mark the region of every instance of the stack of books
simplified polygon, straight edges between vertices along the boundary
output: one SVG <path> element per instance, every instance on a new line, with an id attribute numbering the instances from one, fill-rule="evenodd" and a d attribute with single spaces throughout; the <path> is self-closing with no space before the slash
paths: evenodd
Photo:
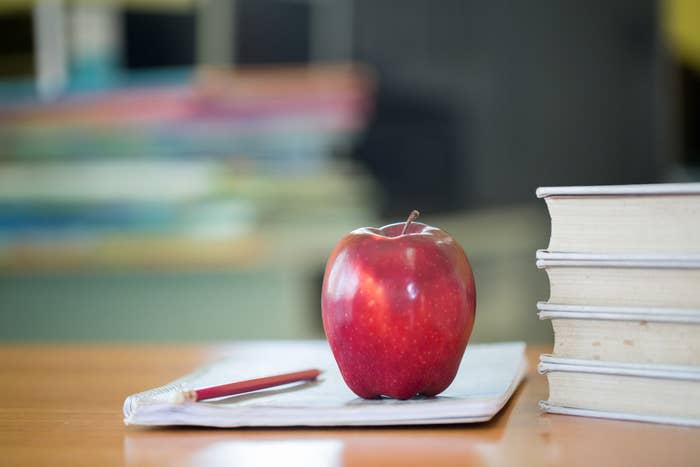
<path id="1" fill-rule="evenodd" d="M 258 264 L 280 237 L 269 233 L 321 219 L 333 230 L 333 220 L 366 215 L 373 185 L 358 167 L 335 156 L 349 152 L 369 117 L 371 109 L 373 78 L 369 70 L 350 64 L 298 66 L 263 66 L 233 70 L 212 68 L 198 70 L 194 82 L 120 87 L 103 92 L 70 94 L 50 102 L 22 101 L 0 102 L 0 269 L 6 270 L 238 266 Z"/>
<path id="2" fill-rule="evenodd" d="M 548 249 L 537 251 L 537 267 L 546 270 L 550 284 L 549 301 L 538 303 L 539 317 L 551 321 L 555 337 L 554 354 L 541 356 L 539 370 L 548 377 L 549 399 L 540 403 L 546 411 L 554 413 L 700 426 L 700 183 L 642 185 L 538 188 L 537 197 L 545 199 L 551 218 L 551 235 Z"/>

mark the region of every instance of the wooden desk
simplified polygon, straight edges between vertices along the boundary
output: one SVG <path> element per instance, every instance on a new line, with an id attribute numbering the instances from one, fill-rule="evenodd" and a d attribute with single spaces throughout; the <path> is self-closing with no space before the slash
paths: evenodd
<path id="1" fill-rule="evenodd" d="M 546 380 L 533 371 L 537 356 L 547 348 L 531 348 L 529 352 L 533 370 L 504 411 L 491 422 L 474 425 L 439 427 L 351 429 L 254 429 L 232 430 L 179 428 L 169 429 L 148 429 L 123 426 L 121 406 L 126 395 L 166 382 L 225 351 L 223 346 L 190 346 L 0 345 L 0 465 L 92 465 L 211 465 L 331 466 L 350 465 L 404 466 L 479 465 L 590 465 L 641 466 L 700 465 L 700 429 L 541 414 L 536 402 L 546 397 Z"/>

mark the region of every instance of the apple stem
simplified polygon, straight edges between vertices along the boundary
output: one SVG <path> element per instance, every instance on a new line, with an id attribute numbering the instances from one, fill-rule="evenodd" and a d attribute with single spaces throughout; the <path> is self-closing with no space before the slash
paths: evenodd
<path id="1" fill-rule="evenodd" d="M 405 225 L 401 233 L 401 235 L 402 235 L 406 234 L 410 225 L 415 219 L 419 217 L 420 213 L 418 210 L 412 210 L 407 219 L 405 223 Z"/>

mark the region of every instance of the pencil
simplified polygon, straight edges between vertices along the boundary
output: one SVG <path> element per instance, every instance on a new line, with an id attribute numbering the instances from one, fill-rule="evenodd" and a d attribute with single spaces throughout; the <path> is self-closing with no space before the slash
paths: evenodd
<path id="1" fill-rule="evenodd" d="M 195 402 L 210 399 L 235 395 L 297 382 L 314 380 L 320 375 L 321 371 L 317 369 L 307 369 L 307 370 L 264 377 L 193 390 L 186 391 L 175 394 L 172 400 L 174 403 Z"/>

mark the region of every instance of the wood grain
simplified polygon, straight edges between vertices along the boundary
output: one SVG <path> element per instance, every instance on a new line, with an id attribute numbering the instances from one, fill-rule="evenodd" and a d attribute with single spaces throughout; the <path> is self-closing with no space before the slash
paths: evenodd
<path id="1" fill-rule="evenodd" d="M 167 382 L 201 364 L 226 353 L 227 346 L 95 345 L 5 345 L 0 347 L 0 462 L 4 466 L 45 465 L 128 465 L 133 466 L 166 465 L 178 466 L 219 465 L 351 466 L 360 465 L 395 466 L 492 465 L 622 465 L 700 465 L 700 429 L 542 414 L 536 401 L 546 398 L 546 380 L 533 371 L 537 355 L 550 349 L 543 347 L 529 348 L 532 369 L 527 379 L 501 414 L 489 423 L 446 427 L 326 429 L 245 429 L 232 430 L 183 428 L 151 429 L 123 426 L 121 408 L 125 395 Z"/>

